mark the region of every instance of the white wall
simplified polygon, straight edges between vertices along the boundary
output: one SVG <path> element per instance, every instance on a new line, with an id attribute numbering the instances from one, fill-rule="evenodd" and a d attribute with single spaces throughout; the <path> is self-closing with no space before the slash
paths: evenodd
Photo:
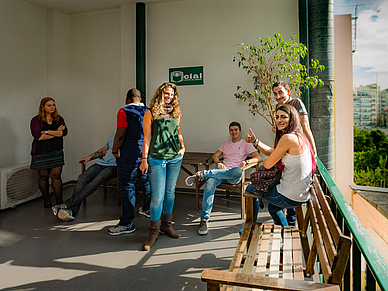
<path id="1" fill-rule="evenodd" d="M 115 131 L 116 117 L 117 112 L 125 96 L 120 96 L 121 84 L 121 21 L 120 8 L 103 11 L 71 15 L 70 20 L 71 50 L 71 125 L 67 139 L 72 139 L 72 145 L 70 152 L 73 158 L 71 163 L 72 171 L 72 177 L 76 178 L 80 171 L 80 167 L 76 162 L 80 158 L 87 155 L 103 146 L 111 133 Z"/>
<path id="2" fill-rule="evenodd" d="M 73 122 L 72 124 L 71 90 L 70 33 L 70 19 L 69 15 L 53 10 L 49 10 L 46 16 L 46 95 L 55 98 L 58 111 L 63 117 L 69 130 L 69 134 L 64 139 L 65 164 L 62 176 L 63 181 L 67 181 L 72 179 L 71 172 L 71 165 L 74 159 L 71 149 L 73 144 L 72 134 Z"/>
<path id="3" fill-rule="evenodd" d="M 298 33 L 298 1 L 282 0 L 273 1 L 255 0 L 215 0 L 211 1 L 203 0 L 189 0 L 185 1 L 156 4 L 148 4 L 147 10 L 147 101 L 150 101 L 157 87 L 168 79 L 168 69 L 176 67 L 199 66 L 204 66 L 204 75 L 205 81 L 203 86 L 183 86 L 178 88 L 183 116 L 182 121 L 182 130 L 187 151 L 215 152 L 223 140 L 229 139 L 228 124 L 235 120 L 242 124 L 244 136 L 250 126 L 263 141 L 272 144 L 274 139 L 270 126 L 265 120 L 259 117 L 254 117 L 247 111 L 247 106 L 233 96 L 237 85 L 244 85 L 251 90 L 251 85 L 244 71 L 236 66 L 232 61 L 238 49 L 237 43 L 248 42 L 258 45 L 258 38 L 272 36 L 279 31 L 285 38 Z"/>
<path id="4" fill-rule="evenodd" d="M 354 151 L 353 120 L 353 76 L 352 53 L 352 38 L 351 15 L 336 15 L 334 19 L 335 45 L 334 44 L 335 54 L 335 58 L 334 62 L 335 68 L 335 170 L 335 181 L 343 195 L 345 196 L 349 203 L 351 203 L 351 190 L 349 186 L 354 183 Z"/>
<path id="5" fill-rule="evenodd" d="M 29 127 L 31 118 L 37 114 L 40 100 L 45 94 L 45 81 L 46 21 L 46 11 L 33 5 L 21 1 L 9 0 L 1 0 L 0 5 L 0 37 L 1 41 L 0 50 L 0 99 L 1 103 L 0 110 L 0 167 L 29 162 L 32 139 Z"/>

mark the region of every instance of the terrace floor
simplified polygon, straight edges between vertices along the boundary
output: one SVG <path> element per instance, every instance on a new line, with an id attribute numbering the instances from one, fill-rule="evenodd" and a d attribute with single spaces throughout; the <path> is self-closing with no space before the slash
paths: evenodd
<path id="1" fill-rule="evenodd" d="M 240 218 L 240 205 L 238 196 L 228 197 L 217 194 L 209 226 L 209 235 L 200 236 L 196 233 L 200 211 L 195 210 L 195 195 L 177 192 L 174 214 L 175 227 L 183 236 L 176 240 L 162 234 L 150 252 L 141 251 L 142 246 L 148 235 L 149 219 L 136 214 L 135 224 L 137 229 L 135 233 L 113 237 L 107 234 L 108 228 L 116 224 L 121 213 L 121 208 L 116 205 L 116 190 L 108 187 L 108 195 L 104 198 L 102 187 L 87 199 L 87 204 L 83 205 L 74 222 L 63 222 L 53 215 L 50 209 L 43 209 L 43 199 L 37 199 L 7 210 L 0 211 L 0 290 L 158 290 L 206 290 L 206 284 L 200 280 L 201 272 L 207 268 L 227 270 L 233 256 L 239 237 L 238 232 L 244 223 Z M 272 221 L 266 208 L 260 212 L 259 222 Z M 64 187 L 64 198 L 70 197 L 74 186 Z M 136 209 L 142 205 L 140 196 Z"/>

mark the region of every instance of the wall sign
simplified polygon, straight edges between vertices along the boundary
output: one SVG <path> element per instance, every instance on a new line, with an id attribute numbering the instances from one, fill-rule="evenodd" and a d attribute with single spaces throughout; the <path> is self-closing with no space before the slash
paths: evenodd
<path id="1" fill-rule="evenodd" d="M 169 69 L 169 82 L 176 84 L 177 86 L 194 85 L 203 85 L 204 81 L 203 66 L 199 66 L 195 67 L 172 68 Z"/>

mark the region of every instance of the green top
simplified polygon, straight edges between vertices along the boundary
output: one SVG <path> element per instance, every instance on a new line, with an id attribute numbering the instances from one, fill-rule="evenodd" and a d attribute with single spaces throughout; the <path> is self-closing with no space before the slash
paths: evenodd
<path id="1" fill-rule="evenodd" d="M 177 119 L 173 118 L 159 118 L 153 120 L 151 128 L 152 132 L 151 134 L 151 138 L 149 154 L 152 158 L 164 160 L 172 159 L 178 156 L 178 152 L 180 149 L 180 145 L 178 136 L 177 123 Z"/>

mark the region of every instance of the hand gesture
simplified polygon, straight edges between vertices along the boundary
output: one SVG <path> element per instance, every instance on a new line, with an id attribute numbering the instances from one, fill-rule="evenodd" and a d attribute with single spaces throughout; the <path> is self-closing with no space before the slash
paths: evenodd
<path id="1" fill-rule="evenodd" d="M 251 128 L 249 128 L 250 133 L 246 134 L 245 139 L 246 142 L 249 143 L 253 143 L 256 139 L 256 137 Z"/>

